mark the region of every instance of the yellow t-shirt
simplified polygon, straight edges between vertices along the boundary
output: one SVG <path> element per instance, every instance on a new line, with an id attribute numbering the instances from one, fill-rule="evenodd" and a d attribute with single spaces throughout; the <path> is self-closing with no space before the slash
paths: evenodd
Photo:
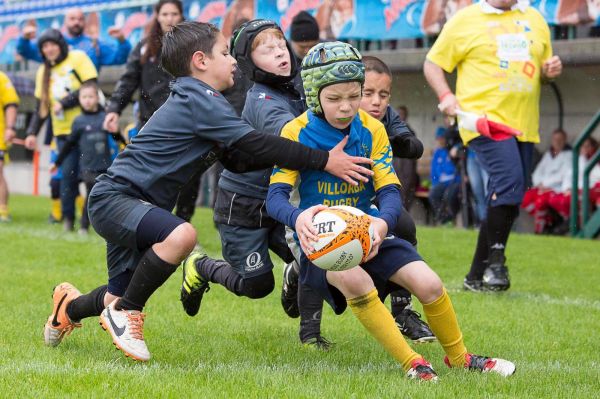
<path id="1" fill-rule="evenodd" d="M 77 50 L 70 50 L 68 55 L 65 60 L 51 68 L 50 83 L 49 87 L 50 93 L 50 102 L 53 133 L 55 136 L 66 135 L 70 133 L 73 121 L 81 112 L 81 108 L 78 106 L 62 111 L 62 115 L 55 115 L 52 110 L 53 105 L 62 99 L 70 93 L 78 89 L 81 85 L 81 83 L 90 79 L 97 78 L 97 72 L 95 67 L 91 60 L 84 52 Z M 40 99 L 42 94 L 42 83 L 44 66 L 43 65 L 38 68 L 36 76 L 35 97 Z"/>
<path id="2" fill-rule="evenodd" d="M 17 105 L 19 104 L 19 98 L 15 89 L 12 83 L 6 74 L 0 71 L 0 151 L 3 151 L 7 149 L 7 146 L 4 140 L 4 132 L 6 127 L 5 122 L 5 115 L 4 111 L 7 106 L 12 104 Z"/>
<path id="3" fill-rule="evenodd" d="M 521 131 L 524 136 L 518 137 L 520 141 L 539 143 L 539 104 L 541 85 L 541 70 L 543 62 L 553 56 L 548 25 L 538 11 L 529 6 L 524 13 L 518 10 L 507 11 L 501 14 L 492 14 L 484 13 L 479 4 L 474 4 L 458 12 L 444 27 L 434 45 L 427 55 L 427 59 L 450 73 L 457 67 L 456 97 L 462 110 L 487 115 L 490 120 L 506 124 Z M 479 136 L 477 132 L 461 129 L 460 134 L 465 143 Z"/>

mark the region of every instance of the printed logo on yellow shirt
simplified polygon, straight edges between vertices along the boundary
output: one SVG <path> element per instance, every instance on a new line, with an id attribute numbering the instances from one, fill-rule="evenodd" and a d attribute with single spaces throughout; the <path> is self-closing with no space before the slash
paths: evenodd
<path id="1" fill-rule="evenodd" d="M 500 60 L 511 61 L 529 61 L 530 59 L 529 42 L 525 34 L 521 33 L 501 34 L 496 36 L 498 49 L 496 54 Z"/>

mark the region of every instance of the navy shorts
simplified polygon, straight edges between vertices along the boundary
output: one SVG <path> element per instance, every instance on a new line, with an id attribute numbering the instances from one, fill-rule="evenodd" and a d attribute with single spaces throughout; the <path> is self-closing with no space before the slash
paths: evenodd
<path id="1" fill-rule="evenodd" d="M 468 145 L 476 154 L 480 162 L 485 170 L 489 175 L 487 202 L 489 206 L 512 205 L 517 205 L 521 203 L 524 195 L 525 188 L 523 160 L 517 140 L 513 138 L 507 140 L 495 141 L 484 136 L 480 136 L 470 141 Z"/>
<path id="2" fill-rule="evenodd" d="M 407 241 L 389 235 L 381 244 L 377 256 L 365 264 L 361 265 L 367 272 L 372 279 L 382 302 L 386 298 L 389 293 L 399 289 L 401 287 L 389 280 L 394 273 L 407 264 L 416 261 L 422 261 L 422 257 L 417 252 L 415 248 Z M 333 309 L 336 314 L 342 314 L 347 306 L 346 298 L 338 289 L 328 283 L 326 276 L 326 271 L 309 262 L 305 255 L 301 254 L 300 277 L 301 284 L 309 286 L 319 293 L 322 297 Z"/>
<path id="3" fill-rule="evenodd" d="M 222 224 L 217 224 L 221 238 L 223 258 L 244 278 L 252 277 L 264 274 L 270 272 L 273 268 L 273 264 L 269 253 L 269 249 L 271 250 L 287 263 L 294 261 L 294 258 L 287 244 L 285 237 L 285 228 L 282 224 L 278 223 L 273 226 L 265 228 L 252 228 Z"/>
<path id="4" fill-rule="evenodd" d="M 126 194 L 103 182 L 97 182 L 89 195 L 88 212 L 90 221 L 96 232 L 106 240 L 107 251 L 108 283 L 108 292 L 117 296 L 123 295 L 144 252 L 155 243 L 163 241 L 177 226 L 186 222 L 169 212 L 152 204 Z M 144 223 L 146 215 L 151 219 Z M 140 228 L 143 224 L 146 228 Z"/>
<path id="5" fill-rule="evenodd" d="M 0 150 L 0 162 L 4 162 L 5 160 L 5 152 L 6 154 L 5 150 Z"/>

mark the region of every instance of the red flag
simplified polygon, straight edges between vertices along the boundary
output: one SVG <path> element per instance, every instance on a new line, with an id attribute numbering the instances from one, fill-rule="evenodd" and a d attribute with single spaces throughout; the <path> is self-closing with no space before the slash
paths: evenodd
<path id="1" fill-rule="evenodd" d="M 498 141 L 506 140 L 512 137 L 521 136 L 522 132 L 507 125 L 500 123 L 488 120 L 485 115 L 479 115 L 474 113 L 457 110 L 457 114 L 459 118 L 459 127 L 476 132 L 493 140 Z"/>

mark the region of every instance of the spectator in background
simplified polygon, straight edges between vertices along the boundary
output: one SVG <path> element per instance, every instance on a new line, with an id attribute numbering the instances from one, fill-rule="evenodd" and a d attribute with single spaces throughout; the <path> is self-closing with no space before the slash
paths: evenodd
<path id="1" fill-rule="evenodd" d="M 71 127 L 74 120 L 81 112 L 78 97 L 78 90 L 84 82 L 97 80 L 97 71 L 89 57 L 84 52 L 77 50 L 69 51 L 68 45 L 61 33 L 55 29 L 48 29 L 39 37 L 38 46 L 45 62 L 37 70 L 36 79 L 35 96 L 37 100 L 36 110 L 28 128 L 25 144 L 28 149 L 36 149 L 36 137 L 44 121 L 50 117 L 52 131 L 54 136 L 54 144 L 59 152 L 64 146 L 71 131 Z M 75 211 L 75 198 L 78 192 L 78 159 L 77 154 L 73 153 L 68 155 L 62 163 L 62 176 L 59 187 L 63 222 L 65 231 L 72 231 L 74 227 Z"/>
<path id="2" fill-rule="evenodd" d="M 319 43 L 319 26 L 316 20 L 312 15 L 305 11 L 300 11 L 293 19 L 290 28 L 290 36 L 292 49 L 299 65 L 310 49 L 318 43 Z"/>
<path id="3" fill-rule="evenodd" d="M 460 176 L 454 163 L 450 156 L 447 146 L 444 128 L 439 128 L 436 132 L 436 139 L 438 146 L 432 157 L 431 164 L 431 188 L 429 192 L 429 200 L 433 210 L 436 222 L 440 224 L 445 224 L 453 221 L 458 213 L 459 205 Z"/>
<path id="4" fill-rule="evenodd" d="M 563 218 L 564 222 L 556 227 L 552 233 L 562 234 L 568 231 L 568 222 L 570 215 L 571 194 L 572 186 L 572 170 L 571 163 L 568 170 L 563 173 L 562 191 L 549 197 L 548 206 L 559 214 Z M 578 160 L 578 189 L 581 191 L 583 187 L 583 176 L 584 170 L 589 164 L 591 158 L 597 151 L 599 146 L 597 141 L 593 138 L 589 136 L 582 144 Z M 596 164 L 591 171 L 589 176 L 590 200 L 591 204 L 596 207 L 600 206 L 600 164 Z"/>
<path id="5" fill-rule="evenodd" d="M 126 39 L 121 29 L 114 27 L 108 28 L 108 34 L 116 39 L 116 43 L 109 43 L 103 40 L 85 35 L 84 30 L 86 23 L 84 14 L 82 10 L 78 8 L 71 8 L 66 11 L 64 21 L 64 39 L 71 49 L 80 50 L 87 54 L 95 66 L 98 72 L 102 66 L 124 64 L 131 49 L 131 45 Z M 37 32 L 37 28 L 34 22 L 26 24 L 23 30 L 22 34 L 17 43 L 17 50 L 18 54 L 25 58 L 39 62 L 43 62 L 44 58 L 40 51 L 34 39 Z"/>
<path id="6" fill-rule="evenodd" d="M 169 96 L 171 91 L 169 85 L 173 77 L 160 66 L 161 61 L 162 39 L 165 33 L 170 31 L 172 27 L 184 20 L 182 2 L 178 0 L 160 0 L 154 7 L 154 16 L 147 26 L 144 37 L 133 50 L 127 62 L 126 70 L 117 83 L 107 106 L 107 114 L 105 120 L 105 129 L 111 132 L 117 132 L 119 125 L 119 116 L 131 101 L 135 92 L 139 89 L 139 129 L 141 130 L 156 110 L 162 106 Z M 197 176 L 181 189 L 176 208 L 176 215 L 189 222 L 193 215 L 199 188 L 201 176 Z"/>
<path id="7" fill-rule="evenodd" d="M 393 165 L 397 175 L 402 185 L 401 190 L 403 204 L 406 210 L 410 210 L 413 202 L 414 202 L 415 192 L 419 184 L 419 177 L 417 173 L 417 159 L 401 158 L 394 157 L 393 161 Z M 414 134 L 414 130 L 410 126 L 407 121 L 408 115 L 408 110 L 406 106 L 402 105 L 397 108 L 400 119 L 405 123 L 407 128 Z"/>
<path id="8" fill-rule="evenodd" d="M 561 193 L 563 188 L 563 181 L 571 179 L 572 151 L 567 146 L 567 134 L 562 130 L 558 129 L 553 132 L 551 140 L 551 145 L 548 151 L 543 155 L 542 159 L 535 169 L 532 176 L 533 187 L 526 191 L 521 207 L 534 217 L 535 225 L 534 233 L 539 234 L 546 232 L 546 226 L 551 227 L 554 221 L 552 217 L 548 212 L 550 198 L 558 193 Z"/>
<path id="9" fill-rule="evenodd" d="M 51 172 L 55 172 L 62 163 L 71 153 L 75 153 L 79 160 L 81 179 L 86 186 L 87 192 L 84 203 L 79 234 L 88 234 L 89 220 L 87 213 L 87 196 L 95 184 L 95 180 L 100 174 L 105 173 L 112 162 L 112 156 L 108 139 L 109 133 L 102 128 L 105 115 L 104 109 L 99 103 L 98 87 L 96 82 L 90 81 L 83 84 L 79 90 L 79 102 L 83 112 L 73 121 L 71 134 L 67 136 L 66 141 L 51 168 Z M 113 138 L 118 141 L 124 141 L 120 134 L 114 134 Z"/>
<path id="10" fill-rule="evenodd" d="M 7 182 L 4 176 L 3 168 L 8 159 L 8 147 L 12 141 L 16 136 L 15 126 L 19 101 L 19 97 L 10 79 L 4 73 L 0 71 L 0 223 L 10 221 L 10 217 L 8 205 L 9 191 Z"/>

